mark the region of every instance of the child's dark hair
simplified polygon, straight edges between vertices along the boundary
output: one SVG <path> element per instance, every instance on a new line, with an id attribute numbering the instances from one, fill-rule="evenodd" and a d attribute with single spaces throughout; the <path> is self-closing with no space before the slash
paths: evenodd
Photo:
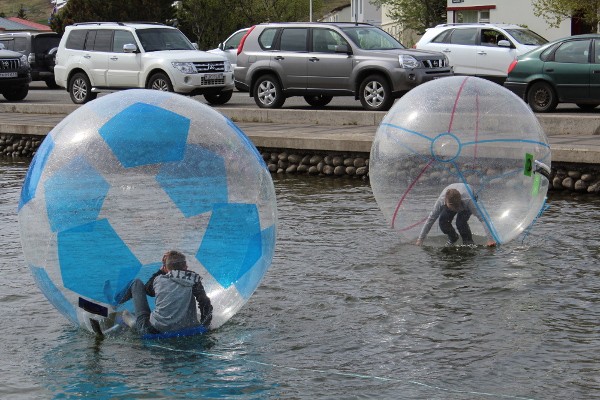
<path id="1" fill-rule="evenodd" d="M 455 189 L 448 189 L 445 198 L 446 204 L 449 208 L 453 210 L 457 210 L 460 208 L 461 204 L 461 195 L 459 191 Z"/>
<path id="2" fill-rule="evenodd" d="M 183 270 L 187 269 L 187 265 L 185 256 L 180 252 L 173 250 L 169 250 L 165 255 L 165 266 L 167 270 Z"/>

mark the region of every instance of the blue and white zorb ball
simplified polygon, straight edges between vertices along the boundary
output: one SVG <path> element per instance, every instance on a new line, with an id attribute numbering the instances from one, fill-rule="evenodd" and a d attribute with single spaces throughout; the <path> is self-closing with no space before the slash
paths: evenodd
<path id="1" fill-rule="evenodd" d="M 115 326 L 115 316 L 125 307 L 132 308 L 130 300 L 125 306 L 116 304 L 114 296 L 136 278 L 146 281 L 160 267 L 163 254 L 172 248 L 185 254 L 189 268 L 202 276 L 204 286 L 214 308 L 211 328 L 221 326 L 244 305 L 256 288 L 272 261 L 276 236 L 276 200 L 272 179 L 259 153 L 249 140 L 230 120 L 207 106 L 183 96 L 151 90 L 127 90 L 102 97 L 83 106 L 67 117 L 50 132 L 35 155 L 25 179 L 18 208 L 22 244 L 26 261 L 38 286 L 54 306 L 73 323 L 91 331 L 108 330 Z"/>
<path id="2" fill-rule="evenodd" d="M 467 184 L 469 197 L 474 203 L 483 223 L 473 216 L 468 221 L 477 244 L 485 244 L 485 226 L 497 244 L 509 242 L 529 227 L 544 206 L 549 181 L 536 170 L 537 165 L 548 171 L 551 161 L 550 146 L 537 118 L 525 103 L 510 91 L 497 84 L 479 78 L 458 76 L 434 80 L 418 86 L 399 99 L 385 117 L 378 128 L 372 147 L 369 166 L 372 190 L 379 206 L 391 227 L 399 233 L 401 240 L 409 242 L 416 239 L 441 192 L 450 184 Z M 444 245 L 447 237 L 440 231 L 437 220 L 428 235 L 426 244 Z"/>

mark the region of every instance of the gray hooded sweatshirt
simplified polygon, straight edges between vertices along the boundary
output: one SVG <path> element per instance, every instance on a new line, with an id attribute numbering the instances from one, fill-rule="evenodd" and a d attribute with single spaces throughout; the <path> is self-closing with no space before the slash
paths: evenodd
<path id="1" fill-rule="evenodd" d="M 148 295 L 154 293 L 156 298 L 155 307 L 150 316 L 150 324 L 161 332 L 173 331 L 199 325 L 209 326 L 212 316 L 212 306 L 201 283 L 201 278 L 196 272 L 185 270 L 172 270 L 165 274 L 157 274 L 147 287 Z M 201 321 L 198 322 L 196 302 L 201 312 Z"/>

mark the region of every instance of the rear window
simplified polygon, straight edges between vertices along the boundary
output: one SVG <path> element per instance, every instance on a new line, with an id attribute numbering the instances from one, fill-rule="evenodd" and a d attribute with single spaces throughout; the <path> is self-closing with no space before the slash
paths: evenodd
<path id="1" fill-rule="evenodd" d="M 471 45 L 475 45 L 477 40 L 477 36 L 478 28 L 469 28 L 467 29 L 455 29 L 451 36 L 451 44 Z"/>
<path id="2" fill-rule="evenodd" d="M 76 50 L 83 50 L 85 42 L 87 30 L 72 30 L 69 34 L 65 46 L 66 48 Z"/>
<path id="3" fill-rule="evenodd" d="M 265 29 L 261 34 L 258 39 L 259 44 L 263 50 L 269 50 L 273 49 L 274 40 L 276 36 L 277 30 L 276 28 L 268 28 L 270 29 Z"/>
<path id="4" fill-rule="evenodd" d="M 307 52 L 307 45 L 308 29 L 304 28 L 287 28 L 282 31 L 280 42 L 280 50 L 285 51 L 290 51 Z"/>
<path id="5" fill-rule="evenodd" d="M 36 36 L 33 40 L 33 48 L 36 53 L 46 53 L 53 48 L 58 47 L 60 40 L 60 36 L 49 36 L 42 35 Z"/>

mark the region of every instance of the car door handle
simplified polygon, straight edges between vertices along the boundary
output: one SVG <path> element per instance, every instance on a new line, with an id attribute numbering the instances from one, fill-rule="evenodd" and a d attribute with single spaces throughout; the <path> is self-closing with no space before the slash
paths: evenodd
<path id="1" fill-rule="evenodd" d="M 118 57 L 114 56 L 112 57 L 110 57 L 110 59 L 115 61 L 118 60 Z"/>
<path id="2" fill-rule="evenodd" d="M 91 58 L 91 55 L 87 54 L 83 56 L 83 57 L 87 59 Z"/>
<path id="3" fill-rule="evenodd" d="M 600 70 L 594 70 L 593 73 L 596 74 L 600 74 Z"/>
<path id="4" fill-rule="evenodd" d="M 282 60 L 286 59 L 282 56 L 278 56 L 274 57 L 274 59 L 280 61 L 278 60 Z"/>
<path id="5" fill-rule="evenodd" d="M 315 62 L 319 61 L 319 58 L 316 57 L 312 57 L 308 59 L 310 60 L 308 61 Z"/>
<path id="6" fill-rule="evenodd" d="M 448 48 L 444 49 L 441 51 L 445 53 L 449 53 L 452 51 Z"/>
<path id="7" fill-rule="evenodd" d="M 483 51 L 478 51 L 477 54 L 482 55 L 487 55 L 487 52 Z"/>
<path id="8" fill-rule="evenodd" d="M 545 69 L 545 72 L 554 72 L 554 69 Z"/>

